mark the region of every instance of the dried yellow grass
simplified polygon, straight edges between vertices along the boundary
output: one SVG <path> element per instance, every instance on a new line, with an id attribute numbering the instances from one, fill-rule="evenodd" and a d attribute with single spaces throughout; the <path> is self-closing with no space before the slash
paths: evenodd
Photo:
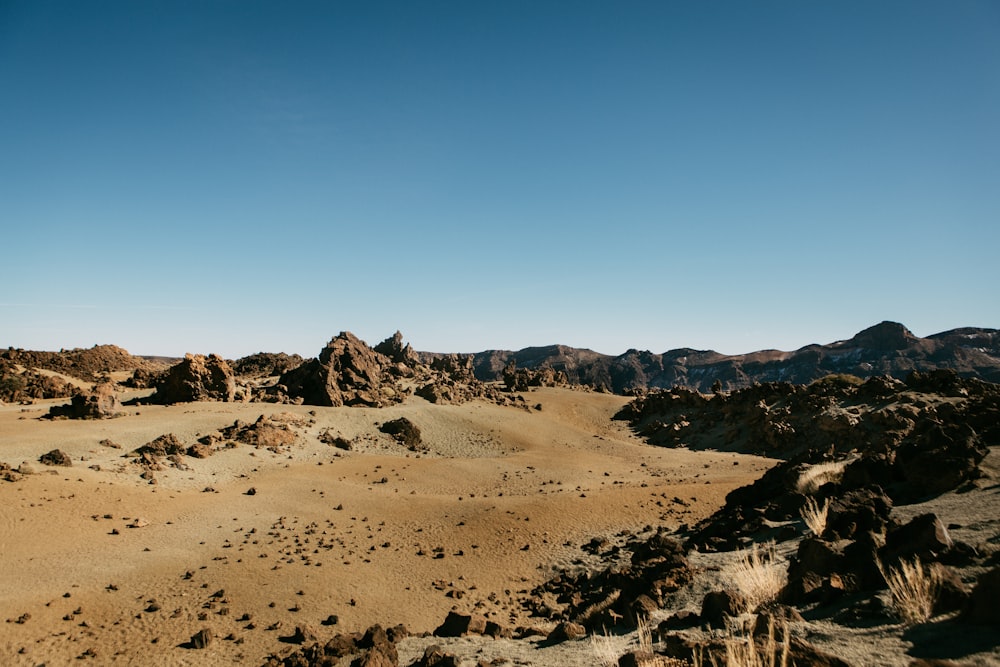
<path id="1" fill-rule="evenodd" d="M 652 654 L 652 631 L 646 618 L 638 616 L 636 635 L 634 640 L 626 636 L 611 635 L 606 629 L 603 634 L 595 634 L 590 637 L 592 655 L 601 667 L 617 667 L 620 657 L 630 650 L 637 650 L 645 653 Z"/>
<path id="2" fill-rule="evenodd" d="M 775 630 L 774 619 L 769 619 L 768 633 L 761 643 L 756 641 L 750 630 L 738 635 L 731 634 L 724 639 L 725 647 L 725 667 L 787 667 L 789 661 L 790 645 L 790 634 L 787 622 L 782 624 L 780 635 L 782 639 L 778 641 Z M 693 667 L 705 667 L 704 656 L 701 648 L 693 650 L 692 661 Z M 713 667 L 720 667 L 715 655 L 710 653 L 709 660 Z"/>
<path id="3" fill-rule="evenodd" d="M 886 567 L 878 560 L 878 567 L 886 581 L 891 595 L 893 606 L 905 624 L 913 624 L 925 622 L 932 617 L 934 606 L 940 593 L 941 581 L 938 571 L 933 568 L 925 568 L 917 557 L 911 562 L 901 561 L 898 568 Z"/>
<path id="4" fill-rule="evenodd" d="M 821 507 L 812 496 L 807 496 L 804 505 L 800 510 L 800 515 L 808 528 L 817 537 L 821 536 L 825 531 L 827 522 L 828 511 L 830 503 L 829 499 L 825 499 Z"/>
<path id="5" fill-rule="evenodd" d="M 838 461 L 816 464 L 803 471 L 800 475 L 796 485 L 796 490 L 805 495 L 813 495 L 826 483 L 839 481 L 842 477 L 844 468 L 855 459 L 845 459 Z"/>
<path id="6" fill-rule="evenodd" d="M 754 611 L 763 605 L 776 599 L 787 582 L 787 562 L 778 559 L 774 543 L 770 541 L 762 550 L 756 543 L 748 550 L 743 550 L 738 561 L 728 569 L 728 576 L 734 586 L 747 599 L 748 607 L 747 611 Z"/>

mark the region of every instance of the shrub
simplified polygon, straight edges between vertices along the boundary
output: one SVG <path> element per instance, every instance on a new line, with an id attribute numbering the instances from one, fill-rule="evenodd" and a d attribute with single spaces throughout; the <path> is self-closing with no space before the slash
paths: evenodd
<path id="1" fill-rule="evenodd" d="M 787 563 L 778 560 L 773 541 L 762 550 L 755 544 L 748 550 L 741 551 L 739 561 L 729 568 L 729 577 L 738 590 L 744 595 L 748 603 L 748 611 L 754 611 L 761 606 L 776 599 L 787 581 Z"/>
<path id="2" fill-rule="evenodd" d="M 724 667 L 787 667 L 789 661 L 790 645 L 790 633 L 786 622 L 781 630 L 782 641 L 777 641 L 773 618 L 768 624 L 768 633 L 762 642 L 758 643 L 753 636 L 752 632 L 748 631 L 741 635 L 729 634 L 724 638 L 725 650 Z M 691 663 L 696 667 L 704 667 L 704 657 L 700 649 L 694 650 Z M 720 667 L 715 655 L 710 652 L 709 659 L 712 667 Z"/>
<path id="3" fill-rule="evenodd" d="M 825 499 L 821 507 L 812 496 L 806 496 L 805 503 L 800 510 L 800 515 L 808 528 L 816 537 L 820 537 L 825 531 L 827 520 L 828 511 L 830 503 L 829 499 Z"/>
<path id="4" fill-rule="evenodd" d="M 814 495 L 824 484 L 840 481 L 847 465 L 856 459 L 851 458 L 838 461 L 830 462 L 813 465 L 802 472 L 797 480 L 796 487 L 797 492 L 806 495 Z"/>
<path id="5" fill-rule="evenodd" d="M 880 560 L 877 565 L 887 583 L 895 610 L 905 624 L 914 624 L 924 622 L 931 618 L 934 606 L 941 589 L 940 575 L 936 569 L 924 567 L 917 557 L 911 563 L 904 560 L 900 562 L 899 568 L 890 567 L 886 568 Z"/>

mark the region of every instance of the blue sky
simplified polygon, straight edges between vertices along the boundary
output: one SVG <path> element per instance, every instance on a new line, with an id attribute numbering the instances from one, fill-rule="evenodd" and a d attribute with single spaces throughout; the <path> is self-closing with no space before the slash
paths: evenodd
<path id="1" fill-rule="evenodd" d="M 731 353 L 832 342 L 886 319 L 902 322 L 922 336 L 961 326 L 999 327 L 1000 169 L 1000 5 L 995 2 L 346 2 L 0 0 L 0 345 L 43 350 L 116 343 L 137 354 L 220 353 L 233 358 L 263 350 L 315 355 L 336 332 L 350 330 L 373 344 L 400 329 L 418 350 L 463 352 L 561 343 L 617 355 L 631 347 L 659 352 L 685 346 Z"/>

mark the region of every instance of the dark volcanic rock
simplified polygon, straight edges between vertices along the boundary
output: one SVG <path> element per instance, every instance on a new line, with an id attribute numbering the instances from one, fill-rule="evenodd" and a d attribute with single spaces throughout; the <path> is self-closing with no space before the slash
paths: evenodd
<path id="1" fill-rule="evenodd" d="M 379 430 L 384 433 L 391 435 L 396 441 L 405 446 L 412 451 L 416 451 L 422 447 L 421 433 L 419 428 L 415 424 L 405 417 L 400 418 L 386 422 L 380 426 Z"/>
<path id="2" fill-rule="evenodd" d="M 884 533 L 893 505 L 892 501 L 879 487 L 867 487 L 852 490 L 832 500 L 828 510 L 826 531 L 823 536 L 834 540 L 852 538 L 863 532 Z"/>
<path id="3" fill-rule="evenodd" d="M 607 388 L 617 393 L 634 394 L 650 389 L 680 387 L 709 392 L 717 381 L 722 391 L 730 391 L 761 383 L 780 381 L 805 384 L 831 374 L 849 374 L 863 379 L 883 375 L 903 380 L 914 370 L 951 369 L 963 377 L 978 377 L 991 382 L 1000 382 L 1000 331 L 993 329 L 961 328 L 920 339 L 899 323 L 883 322 L 857 333 L 853 338 L 823 345 L 812 344 L 791 352 L 768 350 L 728 356 L 713 351 L 682 348 L 660 353 L 632 349 L 617 357 L 560 345 L 527 348 L 517 351 L 489 350 L 472 355 L 477 379 L 485 381 L 501 380 L 505 368 L 512 362 L 520 369 L 550 369 L 565 373 L 570 383 Z M 429 360 L 441 355 L 424 355 Z"/>
<path id="4" fill-rule="evenodd" d="M 484 634 L 487 622 L 484 616 L 477 614 L 462 614 L 451 610 L 445 620 L 434 632 L 434 636 L 441 637 L 459 637 L 471 634 Z"/>
<path id="5" fill-rule="evenodd" d="M 902 559 L 911 560 L 916 557 L 925 562 L 937 560 L 953 546 L 953 541 L 945 524 L 932 512 L 914 517 L 911 521 L 888 532 L 885 546 L 881 554 L 884 562 L 889 564 Z"/>
<path id="6" fill-rule="evenodd" d="M 61 466 L 68 467 L 72 465 L 71 458 L 64 452 L 58 449 L 55 449 L 40 456 L 38 461 L 46 465 L 55 466 Z"/>
<path id="7" fill-rule="evenodd" d="M 551 368 L 541 368 L 537 369 L 517 368 L 513 362 L 504 369 L 503 379 L 508 391 L 526 391 L 532 387 L 549 387 L 564 386 L 569 383 L 568 377 L 564 371 L 558 371 Z"/>
<path id="8" fill-rule="evenodd" d="M 304 361 L 300 355 L 296 354 L 289 355 L 285 353 L 267 353 L 262 352 L 237 359 L 232 365 L 233 370 L 237 375 L 254 378 L 275 376 L 280 375 L 300 366 Z"/>
<path id="9" fill-rule="evenodd" d="M 219 401 L 230 402 L 234 400 L 236 385 L 233 370 L 225 360 L 217 355 L 204 356 L 188 354 L 183 361 L 170 368 L 167 374 L 157 386 L 156 391 L 149 400 L 156 403 L 166 404 L 201 401 Z"/>
<path id="10" fill-rule="evenodd" d="M 728 590 L 710 591 L 703 599 L 700 615 L 702 620 L 714 627 L 726 627 L 727 617 L 735 617 L 747 610 L 747 599 L 737 591 Z"/>
<path id="11" fill-rule="evenodd" d="M 978 625 L 988 625 L 1000 627 L 1000 587 L 1000 567 L 988 571 L 979 577 L 969 599 L 968 604 L 960 619 L 966 622 Z"/>

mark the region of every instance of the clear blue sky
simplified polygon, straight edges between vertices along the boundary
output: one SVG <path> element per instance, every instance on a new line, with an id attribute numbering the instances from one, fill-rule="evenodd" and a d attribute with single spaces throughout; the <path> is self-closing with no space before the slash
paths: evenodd
<path id="1" fill-rule="evenodd" d="M 632 347 L 658 352 L 685 346 L 736 353 L 840 340 L 884 319 L 899 321 L 921 336 L 961 326 L 1000 327 L 1000 8 L 996 1 L 731 2 L 349 1 L 338 2 L 0 0 L 0 345 L 49 350 L 114 342 L 137 354 L 219 353 L 233 358 L 262 350 L 314 355 L 340 330 L 350 330 L 373 344 L 400 329 L 417 350 L 462 352 L 561 343 L 617 355 Z"/>

